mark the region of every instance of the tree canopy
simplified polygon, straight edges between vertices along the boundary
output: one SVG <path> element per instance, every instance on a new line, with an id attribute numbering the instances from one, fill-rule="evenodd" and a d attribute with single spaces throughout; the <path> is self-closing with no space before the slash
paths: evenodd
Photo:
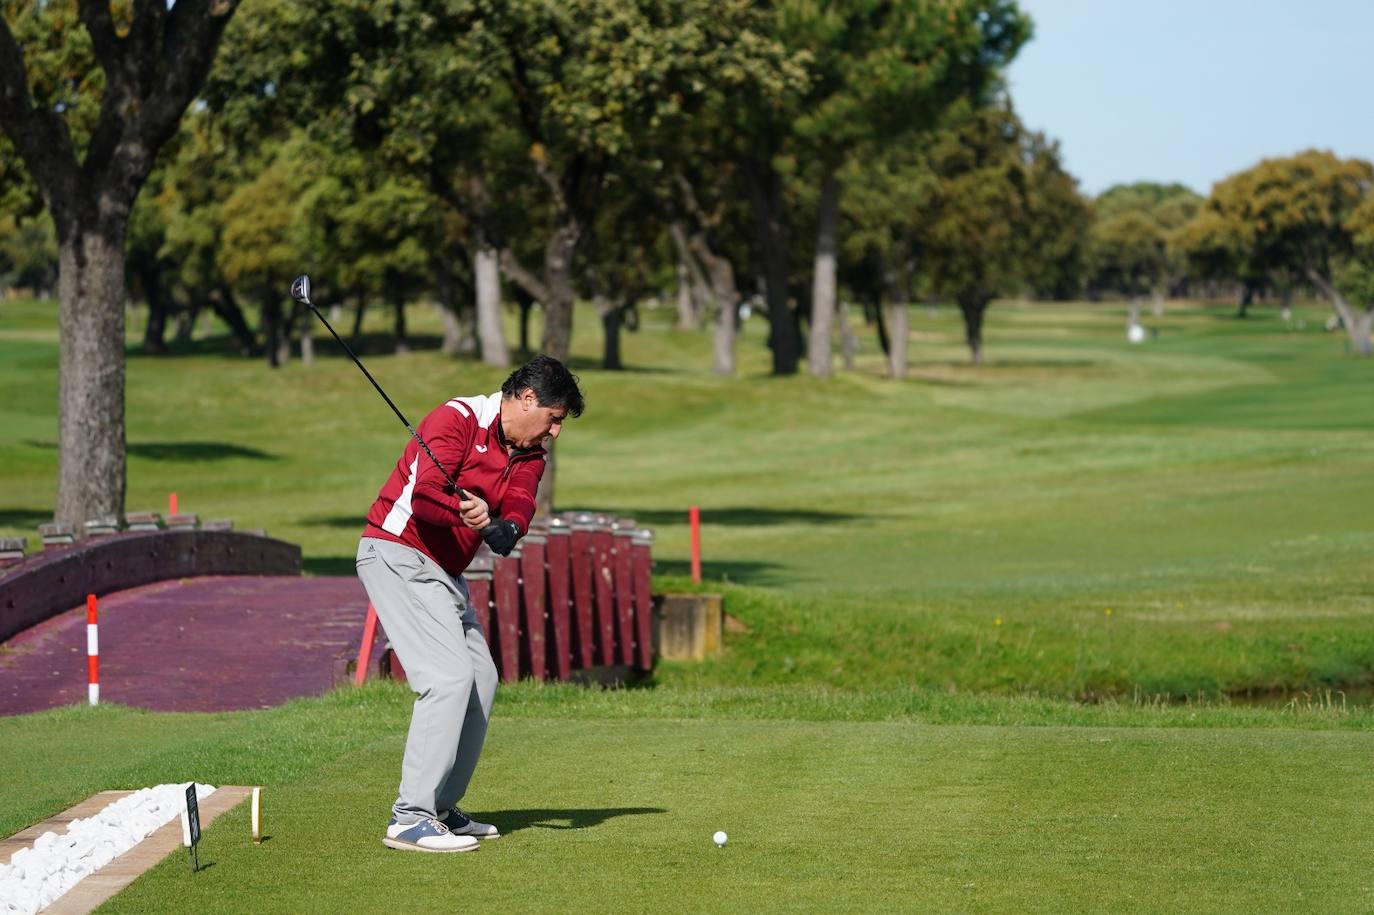
<path id="1" fill-rule="evenodd" d="M 519 347 L 567 357 L 576 300 L 594 302 L 604 336 L 603 366 L 621 367 L 620 333 L 635 329 L 641 300 L 676 295 L 684 333 L 711 324 L 713 368 L 730 374 L 742 302 L 763 302 L 774 373 L 831 374 L 835 333 L 853 350 L 847 303 L 859 302 L 897 378 L 906 377 L 909 302 L 943 300 L 959 307 L 973 361 L 982 361 L 984 316 L 999 295 L 1152 297 L 1157 306 L 1189 287 L 1240 291 L 1243 307 L 1258 289 L 1314 288 L 1330 301 L 1356 352 L 1368 353 L 1374 246 L 1371 164 L 1315 150 L 1262 162 L 1216 185 L 1206 201 L 1180 185 L 1138 182 L 1085 199 L 1052 137 L 1021 122 L 1001 74 L 1031 34 L 1031 21 L 1012 0 L 787 0 L 763 5 L 741 0 L 512 0 L 241 0 L 35 0 L 6 5 L 0 32 L 0 281 L 58 288 L 63 339 L 58 517 L 76 521 L 123 508 L 123 304 L 130 293 L 147 303 L 144 351 L 164 352 L 169 323 L 184 336 L 207 307 L 230 326 L 238 348 L 279 365 L 309 334 L 284 292 L 291 275 L 312 271 L 322 304 L 352 311 L 355 335 L 369 306 L 389 308 L 398 351 L 407 347 L 406 304 L 423 298 L 442 306 L 445 349 L 505 366 L 512 355 L 501 324 L 503 298 L 520 306 Z M 542 339 L 531 341 L 529 315 L 542 310 Z M 93 472 L 67 455 L 101 454 Z"/>

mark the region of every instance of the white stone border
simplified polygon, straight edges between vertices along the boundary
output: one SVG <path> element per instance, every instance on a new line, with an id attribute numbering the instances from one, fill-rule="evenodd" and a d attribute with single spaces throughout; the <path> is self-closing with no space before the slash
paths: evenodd
<path id="1" fill-rule="evenodd" d="M 9 865 L 0 865 L 0 914 L 42 911 L 48 915 L 91 912 L 171 852 L 182 847 L 182 829 L 179 815 L 188 783 L 135 791 L 103 791 L 66 811 L 0 842 L 0 861 L 9 856 Z M 132 811 L 149 808 L 149 793 L 165 789 L 176 795 L 164 819 L 98 869 L 87 869 L 60 894 L 52 897 L 46 908 L 21 907 L 28 894 L 15 896 L 6 880 L 15 876 L 16 862 L 22 870 L 19 883 L 32 887 L 33 881 L 24 879 L 41 852 L 60 847 L 63 864 L 58 873 L 65 873 L 80 869 L 66 866 L 70 858 L 98 860 L 105 854 L 95 849 L 106 844 L 93 841 L 87 825 L 108 810 L 115 813 L 113 830 L 132 835 L 140 830 Z M 205 785 L 197 785 L 202 826 L 207 828 L 212 820 L 250 796 L 252 787 L 224 786 L 217 790 Z M 40 888 L 66 881 L 49 879 L 51 871 L 43 870 Z M 154 805 L 161 812 L 168 806 L 160 800 Z M 73 849 L 84 853 L 72 856 Z M 40 890 L 39 899 L 48 894 Z M 137 801 L 129 800 L 143 794 Z"/>

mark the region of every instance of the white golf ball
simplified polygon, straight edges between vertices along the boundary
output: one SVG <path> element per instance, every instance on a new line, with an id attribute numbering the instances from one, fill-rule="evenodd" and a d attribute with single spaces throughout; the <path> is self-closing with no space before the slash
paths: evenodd
<path id="1" fill-rule="evenodd" d="M 713 835 L 713 841 L 718 846 L 722 846 L 726 844 L 728 837 L 725 831 L 716 831 Z"/>

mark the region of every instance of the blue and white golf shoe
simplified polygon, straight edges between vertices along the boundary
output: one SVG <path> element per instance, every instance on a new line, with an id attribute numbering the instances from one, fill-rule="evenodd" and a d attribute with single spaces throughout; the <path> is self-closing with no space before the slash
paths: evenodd
<path id="1" fill-rule="evenodd" d="M 475 850 L 480 847 L 476 839 L 469 835 L 455 835 L 439 820 L 428 818 L 415 823 L 401 824 L 393 817 L 388 824 L 383 842 L 389 848 L 437 853 L 463 852 Z"/>

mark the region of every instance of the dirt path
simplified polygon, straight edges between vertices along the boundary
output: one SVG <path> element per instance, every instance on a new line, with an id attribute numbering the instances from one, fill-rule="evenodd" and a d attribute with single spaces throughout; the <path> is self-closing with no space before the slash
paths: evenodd
<path id="1" fill-rule="evenodd" d="M 295 697 L 325 693 L 344 676 L 344 665 L 357 655 L 368 599 L 357 579 L 232 576 L 162 582 L 101 597 L 99 625 L 101 701 L 158 710 L 215 711 L 275 706 Z M 0 646 L 0 715 L 14 715 L 86 701 L 86 623 L 84 605 L 43 622 Z"/>

